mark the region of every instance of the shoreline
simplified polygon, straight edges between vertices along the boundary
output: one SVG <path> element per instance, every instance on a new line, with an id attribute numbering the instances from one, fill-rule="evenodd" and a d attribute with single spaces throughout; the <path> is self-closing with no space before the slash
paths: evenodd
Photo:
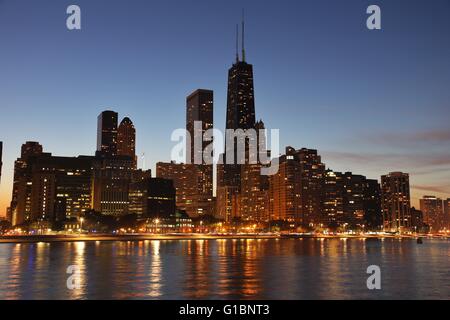
<path id="1" fill-rule="evenodd" d="M 165 240 L 169 241 L 178 240 L 249 240 L 291 239 L 402 239 L 407 239 L 414 240 L 418 238 L 431 239 L 442 239 L 449 240 L 450 236 L 412 235 L 296 235 L 233 235 L 214 235 L 198 234 L 176 235 L 152 235 L 140 234 L 118 235 L 112 235 L 104 234 L 102 235 L 44 235 L 22 236 L 12 236 L 0 237 L 0 243 L 36 243 L 43 242 L 47 243 L 62 242 L 89 242 L 100 241 L 104 242 L 123 241 L 158 241 Z"/>

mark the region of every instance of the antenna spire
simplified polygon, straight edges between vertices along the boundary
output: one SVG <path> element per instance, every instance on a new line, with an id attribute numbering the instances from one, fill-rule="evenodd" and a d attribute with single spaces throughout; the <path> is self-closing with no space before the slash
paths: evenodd
<path id="1" fill-rule="evenodd" d="M 246 61 L 245 52 L 245 47 L 244 43 L 245 37 L 245 22 L 244 9 L 242 9 L 242 61 L 244 62 Z"/>
<path id="2" fill-rule="evenodd" d="M 240 25 L 236 24 L 236 63 L 240 62 L 239 61 L 239 55 L 238 51 L 239 51 L 238 45 L 239 39 L 239 26 Z"/>

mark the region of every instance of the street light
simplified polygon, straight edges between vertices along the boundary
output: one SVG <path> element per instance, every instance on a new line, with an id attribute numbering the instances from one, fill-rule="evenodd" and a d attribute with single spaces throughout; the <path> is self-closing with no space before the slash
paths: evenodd
<path id="1" fill-rule="evenodd" d="M 84 219 L 85 218 L 80 218 L 80 231 L 82 231 L 82 226 Z"/>

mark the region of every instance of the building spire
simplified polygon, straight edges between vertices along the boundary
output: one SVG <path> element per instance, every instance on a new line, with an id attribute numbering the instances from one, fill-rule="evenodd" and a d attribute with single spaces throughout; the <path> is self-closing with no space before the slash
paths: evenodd
<path id="1" fill-rule="evenodd" d="M 238 51 L 239 51 L 238 45 L 239 39 L 239 26 L 240 25 L 236 24 L 236 63 L 240 62 L 239 61 L 239 55 Z"/>
<path id="2" fill-rule="evenodd" d="M 244 62 L 246 61 L 245 52 L 245 22 L 244 9 L 242 9 L 242 61 Z"/>

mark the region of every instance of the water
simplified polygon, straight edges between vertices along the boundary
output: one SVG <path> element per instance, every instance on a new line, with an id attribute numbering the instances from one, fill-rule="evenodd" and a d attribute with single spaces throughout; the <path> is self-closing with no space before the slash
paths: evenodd
<path id="1" fill-rule="evenodd" d="M 269 240 L 184 240 L 162 241 L 96 242 L 14 244 L 0 244 L 0 299 L 450 299 L 450 240 L 425 240 L 423 245 L 418 245 L 414 240 L 340 239 L 273 239 Z M 378 265 L 382 269 L 382 290 L 368 290 L 366 284 L 367 277 L 366 270 L 369 265 Z M 81 270 L 80 289 L 67 290 L 68 265 L 77 265 Z"/>

